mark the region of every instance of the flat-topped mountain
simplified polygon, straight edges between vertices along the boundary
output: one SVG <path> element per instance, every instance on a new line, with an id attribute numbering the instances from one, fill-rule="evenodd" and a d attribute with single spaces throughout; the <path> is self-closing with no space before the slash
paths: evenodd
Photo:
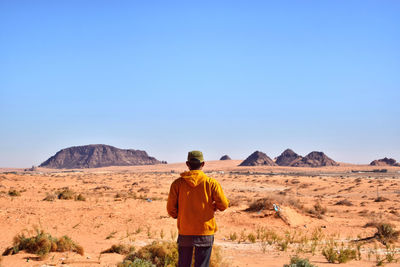
<path id="1" fill-rule="evenodd" d="M 262 165 L 271 166 L 276 166 L 277 164 L 269 157 L 264 153 L 259 151 L 256 151 L 253 153 L 240 164 L 239 166 L 258 166 Z"/>
<path id="2" fill-rule="evenodd" d="M 63 149 L 58 152 L 40 165 L 40 167 L 63 169 L 86 168 L 92 168 L 112 166 L 148 165 L 151 165 L 165 163 L 158 160 L 153 157 L 148 156 L 146 152 L 141 150 L 125 149 L 120 149 L 112 146 L 101 144 L 96 144 L 94 145 L 90 145 L 71 147 Z"/>
<path id="3" fill-rule="evenodd" d="M 370 165 L 375 166 L 400 166 L 400 163 L 396 163 L 396 160 L 392 158 L 389 158 L 385 157 L 385 158 L 372 161 L 370 164 Z"/>
<path id="4" fill-rule="evenodd" d="M 279 165 L 280 166 L 290 166 L 301 160 L 303 157 L 299 155 L 292 150 L 291 149 L 287 149 L 276 159 L 275 163 Z"/>
<path id="5" fill-rule="evenodd" d="M 291 166 L 298 167 L 313 167 L 332 166 L 336 166 L 340 165 L 323 153 L 324 152 L 313 151 L 306 156 L 304 157 L 300 160 L 291 164 Z"/>

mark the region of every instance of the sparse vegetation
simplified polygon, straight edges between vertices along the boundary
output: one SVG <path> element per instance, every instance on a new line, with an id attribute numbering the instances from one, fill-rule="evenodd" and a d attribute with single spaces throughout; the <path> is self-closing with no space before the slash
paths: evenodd
<path id="1" fill-rule="evenodd" d="M 45 201 L 53 201 L 58 197 L 56 195 L 48 193 L 44 199 L 42 200 Z"/>
<path id="2" fill-rule="evenodd" d="M 62 190 L 57 193 L 57 197 L 58 199 L 67 200 L 74 199 L 75 197 L 75 192 L 67 188 L 66 188 Z"/>
<path id="3" fill-rule="evenodd" d="M 291 257 L 290 264 L 285 264 L 284 267 L 316 267 L 316 266 L 311 264 L 308 259 L 304 259 L 297 256 L 293 256 L 295 257 Z"/>
<path id="4" fill-rule="evenodd" d="M 329 241 L 326 245 L 322 250 L 322 255 L 326 258 L 328 262 L 333 263 L 345 263 L 352 260 L 357 258 L 357 253 L 356 249 L 349 247 L 345 247 L 343 243 L 339 248 L 337 244 L 334 240 L 329 240 Z"/>
<path id="5" fill-rule="evenodd" d="M 123 255 L 127 255 L 135 251 L 135 247 L 134 246 L 130 246 L 125 244 L 119 244 L 117 245 L 112 245 L 111 248 L 108 249 L 101 252 L 102 254 L 105 253 L 115 253 Z"/>
<path id="6" fill-rule="evenodd" d="M 14 197 L 21 196 L 21 192 L 15 189 L 11 189 L 8 191 L 8 195 Z"/>
<path id="7" fill-rule="evenodd" d="M 381 243 L 385 245 L 396 242 L 399 239 L 400 231 L 396 231 L 394 225 L 389 223 L 382 223 L 376 225 L 377 233 L 375 234 L 377 238 Z"/>
<path id="8" fill-rule="evenodd" d="M 339 201 L 334 204 L 336 205 L 351 206 L 353 206 L 353 203 L 350 201 L 346 199 Z"/>
<path id="9" fill-rule="evenodd" d="M 86 201 L 86 197 L 81 194 L 78 194 L 75 199 L 77 201 Z"/>
<path id="10" fill-rule="evenodd" d="M 138 259 L 144 260 L 148 263 L 154 264 L 154 266 L 161 267 L 173 267 L 177 266 L 178 260 L 178 248 L 176 242 L 169 242 L 165 241 L 161 242 L 154 241 L 154 242 L 150 244 L 143 247 L 136 252 L 130 254 L 125 258 L 123 262 L 118 265 L 122 267 L 131 266 L 137 266 L 135 265 L 128 265 L 134 263 Z M 220 267 L 222 264 L 222 258 L 221 254 L 220 247 L 214 245 L 210 261 L 210 267 Z M 153 266 L 151 265 L 142 265 L 145 266 Z"/>
<path id="11" fill-rule="evenodd" d="M 155 267 L 157 266 L 153 264 L 150 261 L 137 258 L 133 261 L 133 262 L 129 260 L 125 260 L 121 263 L 119 263 L 118 262 L 117 267 Z"/>
<path id="12" fill-rule="evenodd" d="M 37 254 L 40 258 L 44 258 L 51 252 L 59 252 L 72 251 L 82 255 L 85 253 L 82 247 L 73 241 L 67 236 L 59 238 L 52 237 L 49 233 L 45 233 L 44 231 L 40 230 L 36 230 L 36 236 L 31 237 L 27 237 L 23 234 L 18 235 L 14 237 L 13 246 L 6 249 L 3 253 L 4 256 L 16 254 L 20 251 L 24 250 L 29 253 Z"/>
<path id="13" fill-rule="evenodd" d="M 309 214 L 313 215 L 318 218 L 321 219 L 324 214 L 326 214 L 327 210 L 327 208 L 321 205 L 321 204 L 319 201 L 314 204 L 313 209 L 309 209 L 308 212 Z"/>

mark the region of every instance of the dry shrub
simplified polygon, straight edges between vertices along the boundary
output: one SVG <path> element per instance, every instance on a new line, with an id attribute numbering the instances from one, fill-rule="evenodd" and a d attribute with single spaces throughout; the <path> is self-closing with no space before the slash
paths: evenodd
<path id="1" fill-rule="evenodd" d="M 133 266 L 137 265 L 128 265 L 129 262 L 133 263 L 138 259 L 144 260 L 145 262 L 149 262 L 153 263 L 156 267 L 173 267 L 177 266 L 179 257 L 178 252 L 178 247 L 176 242 L 166 242 L 168 241 L 160 242 L 154 241 L 153 243 L 145 246 L 136 252 L 129 254 L 124 260 L 124 262 L 120 263 L 117 267 Z M 210 267 L 218 267 L 222 266 L 222 261 L 221 248 L 218 246 L 213 246 L 210 262 Z M 149 265 L 142 265 L 145 266 L 151 266 Z M 141 266 L 140 264 L 136 266 Z"/>
<path id="2" fill-rule="evenodd" d="M 323 215 L 327 212 L 327 208 L 322 206 L 320 202 L 316 202 L 313 207 L 313 209 L 309 209 L 308 212 L 310 214 L 315 216 L 320 219 L 322 218 L 322 214 Z"/>
<path id="3" fill-rule="evenodd" d="M 267 197 L 268 198 L 263 198 L 253 201 L 245 211 L 252 212 L 258 212 L 264 210 L 269 210 L 273 209 L 273 204 L 275 203 L 272 199 Z"/>
<path id="4" fill-rule="evenodd" d="M 24 250 L 29 253 L 37 254 L 40 258 L 44 258 L 51 252 L 59 252 L 72 251 L 82 255 L 85 253 L 82 247 L 71 240 L 68 236 L 64 236 L 58 239 L 45 232 L 41 230 L 36 230 L 37 232 L 36 236 L 31 237 L 27 237 L 23 234 L 20 234 L 14 237 L 13 246 L 6 249 L 3 253 L 4 256 L 16 254 L 20 251 Z"/>
<path id="5" fill-rule="evenodd" d="M 174 242 L 158 242 L 156 241 L 151 244 L 147 245 L 143 247 L 138 251 L 129 255 L 125 259 L 125 261 L 128 260 L 132 262 L 137 258 L 152 262 L 154 264 L 158 267 L 161 266 L 171 266 L 169 267 L 177 266 L 178 260 L 178 253 L 177 244 Z"/>
<path id="6" fill-rule="evenodd" d="M 379 223 L 375 225 L 377 232 L 375 235 L 376 235 L 378 240 L 380 241 L 385 245 L 389 243 L 393 243 L 397 241 L 399 239 L 400 231 L 396 231 L 394 225 L 389 223 Z"/>
<path id="7" fill-rule="evenodd" d="M 61 191 L 57 193 L 57 198 L 60 199 L 67 200 L 74 199 L 75 197 L 75 192 L 67 188 L 66 188 Z"/>
<path id="8" fill-rule="evenodd" d="M 296 209 L 300 210 L 304 210 L 304 206 L 300 201 L 300 200 L 294 197 L 288 197 L 277 194 L 271 194 L 267 197 L 258 199 L 252 202 L 249 206 L 245 211 L 254 212 L 258 212 L 262 210 L 273 210 L 273 204 L 281 205 L 285 206 L 289 206 Z"/>
<path id="9" fill-rule="evenodd" d="M 84 195 L 80 194 L 78 194 L 75 198 L 76 201 L 86 201 L 86 197 Z"/>
<path id="10" fill-rule="evenodd" d="M 112 245 L 111 248 L 108 249 L 101 252 L 102 254 L 105 253 L 115 253 L 123 255 L 127 255 L 135 251 L 135 247 L 133 246 L 129 246 L 125 244 L 120 244 L 118 245 Z"/>
<path id="11" fill-rule="evenodd" d="M 357 258 L 357 250 L 353 248 L 349 247 L 344 247 L 343 243 L 342 246 L 338 247 L 336 243 L 334 241 L 330 240 L 323 249 L 322 251 L 322 255 L 326 258 L 328 262 L 333 263 L 345 263 L 352 260 Z"/>
<path id="12" fill-rule="evenodd" d="M 375 202 L 384 202 L 390 200 L 388 198 L 382 197 L 381 196 L 377 197 L 374 201 Z"/>
<path id="13" fill-rule="evenodd" d="M 56 195 L 52 194 L 47 194 L 45 198 L 44 197 L 43 201 L 53 201 L 58 197 Z"/>
<path id="14" fill-rule="evenodd" d="M 128 260 L 124 260 L 122 263 L 118 263 L 117 266 L 118 267 L 154 267 L 157 265 L 152 264 L 152 262 L 145 260 L 137 258 L 133 261 Z"/>
<path id="15" fill-rule="evenodd" d="M 350 201 L 346 199 L 339 201 L 336 203 L 334 204 L 337 205 L 352 206 L 353 206 L 353 203 Z"/>
<path id="16" fill-rule="evenodd" d="M 15 189 L 11 189 L 8 191 L 8 195 L 11 196 L 21 196 L 21 195 L 20 191 L 19 191 Z"/>

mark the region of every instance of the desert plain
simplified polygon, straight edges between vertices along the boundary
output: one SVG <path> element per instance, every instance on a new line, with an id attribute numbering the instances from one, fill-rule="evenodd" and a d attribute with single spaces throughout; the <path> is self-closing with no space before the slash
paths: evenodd
<path id="1" fill-rule="evenodd" d="M 341 264 L 341 266 L 400 266 L 399 240 L 384 244 L 377 238 L 361 241 L 375 235 L 379 224 L 391 224 L 395 230 L 400 230 L 400 167 L 389 167 L 341 164 L 337 166 L 314 168 L 269 166 L 238 167 L 239 160 L 207 161 L 204 171 L 210 176 L 218 180 L 230 202 L 230 207 L 222 212 L 216 212 L 218 230 L 215 236 L 215 245 L 221 254 L 220 266 L 284 266 L 295 255 L 309 259 L 314 266 L 333 266 L 321 253 L 331 245 L 337 250 L 344 248 L 357 250 L 357 258 Z M 136 250 L 155 241 L 175 242 L 177 237 L 176 221 L 168 216 L 166 209 L 169 186 L 186 168 L 184 163 L 142 166 L 114 167 L 73 170 L 62 170 L 39 168 L 33 172 L 20 169 L 0 169 L 0 247 L 1 253 L 13 245 L 13 238 L 22 233 L 33 235 L 38 228 L 57 237 L 67 235 L 84 248 L 84 256 L 73 252 L 51 252 L 45 259 L 23 251 L 13 255 L 2 256 L 0 266 L 116 266 L 126 256 L 115 253 L 100 253 L 116 244 L 133 245 Z M 77 195 L 81 194 L 82 200 L 50 198 L 66 188 Z M 386 172 L 372 172 L 377 169 L 386 169 Z M 271 204 L 275 204 L 280 208 L 276 212 Z"/>

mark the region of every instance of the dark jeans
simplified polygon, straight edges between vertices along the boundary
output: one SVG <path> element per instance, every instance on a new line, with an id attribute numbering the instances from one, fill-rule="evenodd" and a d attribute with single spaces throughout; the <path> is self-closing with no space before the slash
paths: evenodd
<path id="1" fill-rule="evenodd" d="M 209 267 L 210 259 L 212 250 L 212 246 L 206 247 L 198 247 L 188 246 L 190 247 L 183 246 L 179 246 L 178 250 L 179 252 L 179 258 L 178 267 L 190 267 L 192 262 L 193 248 L 195 248 L 194 250 L 195 258 L 194 267 Z"/>

